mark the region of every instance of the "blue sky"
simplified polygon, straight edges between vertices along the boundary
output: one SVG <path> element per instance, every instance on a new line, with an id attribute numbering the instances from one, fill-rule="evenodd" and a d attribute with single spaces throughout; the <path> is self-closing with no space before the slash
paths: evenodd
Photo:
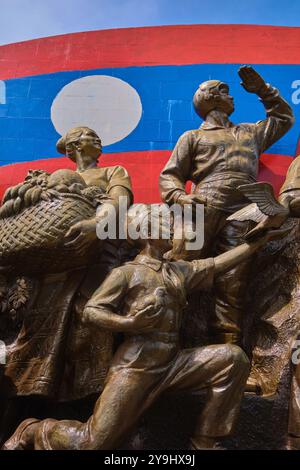
<path id="1" fill-rule="evenodd" d="M 188 0 L 0 0 L 0 44 L 4 44 L 47 36 L 82 31 L 113 28 L 161 25 L 182 24 L 218 24 L 222 23 L 243 24 L 260 24 L 292 26 L 300 26 L 300 0 L 294 0 Z"/>

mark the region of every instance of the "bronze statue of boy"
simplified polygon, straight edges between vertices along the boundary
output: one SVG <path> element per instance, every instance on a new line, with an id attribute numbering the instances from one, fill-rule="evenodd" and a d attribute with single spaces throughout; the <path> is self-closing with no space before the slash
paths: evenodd
<path id="1" fill-rule="evenodd" d="M 242 396 L 249 371 L 249 359 L 238 346 L 230 344 L 214 345 L 181 350 L 179 339 L 180 328 L 185 309 L 187 293 L 194 289 L 209 289 L 215 277 L 221 275 L 244 261 L 274 235 L 270 232 L 251 244 L 246 243 L 214 258 L 190 261 L 166 261 L 164 255 L 172 246 L 172 242 L 163 235 L 169 229 L 164 218 L 159 217 L 160 231 L 159 239 L 151 239 L 151 225 L 149 221 L 150 206 L 145 205 L 138 218 L 139 225 L 146 227 L 146 237 L 137 241 L 141 246 L 141 252 L 133 261 L 114 269 L 88 302 L 83 313 L 83 320 L 92 327 L 125 333 L 125 339 L 116 352 L 106 379 L 104 389 L 95 406 L 93 414 L 86 423 L 68 420 L 60 421 L 49 419 L 42 421 L 31 419 L 24 421 L 4 446 L 5 450 L 26 449 L 115 449 L 121 444 L 146 410 L 162 393 L 172 390 L 197 392 L 204 389 L 208 390 L 207 402 L 201 415 L 198 419 L 191 443 L 192 448 L 212 448 L 218 439 L 231 433 L 237 420 Z"/>

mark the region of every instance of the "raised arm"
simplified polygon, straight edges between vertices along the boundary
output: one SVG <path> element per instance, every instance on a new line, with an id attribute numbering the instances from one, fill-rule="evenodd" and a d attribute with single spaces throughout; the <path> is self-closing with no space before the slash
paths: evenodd
<path id="1" fill-rule="evenodd" d="M 239 69 L 239 74 L 242 80 L 241 84 L 247 92 L 258 94 L 258 95 L 266 110 L 266 119 L 255 124 L 256 137 L 259 153 L 263 152 L 284 135 L 292 126 L 294 122 L 294 117 L 293 112 L 290 106 L 280 95 L 278 90 L 265 82 L 263 78 L 250 66 L 244 66 Z"/>
<path id="2" fill-rule="evenodd" d="M 251 243 L 245 243 L 216 257 L 215 259 L 215 275 L 226 272 L 230 270 L 236 266 L 244 261 L 257 251 L 265 242 L 259 241 Z"/>
<path id="3" fill-rule="evenodd" d="M 212 288 L 214 277 L 221 273 L 229 271 L 240 263 L 244 261 L 266 243 L 266 236 L 257 241 L 249 243 L 245 243 L 214 258 L 195 260 L 190 262 L 184 261 L 180 261 L 176 262 L 176 267 L 181 271 L 187 291 L 199 290 L 206 290 Z"/>
<path id="4" fill-rule="evenodd" d="M 252 255 L 269 241 L 282 238 L 290 231 L 291 227 L 290 226 L 285 228 L 280 229 L 270 230 L 258 239 L 249 243 L 245 243 L 222 254 L 214 258 L 215 266 L 215 275 L 228 271 L 244 261 Z"/>
<path id="5" fill-rule="evenodd" d="M 187 291 L 199 290 L 206 290 L 212 287 L 214 281 L 214 277 L 225 272 L 229 271 L 236 266 L 244 261 L 252 255 L 269 241 L 283 236 L 287 234 L 289 229 L 286 229 L 269 231 L 262 237 L 252 242 L 245 243 L 222 254 L 214 258 L 211 258 L 196 260 L 190 262 L 181 260 L 173 263 L 180 272 Z"/>

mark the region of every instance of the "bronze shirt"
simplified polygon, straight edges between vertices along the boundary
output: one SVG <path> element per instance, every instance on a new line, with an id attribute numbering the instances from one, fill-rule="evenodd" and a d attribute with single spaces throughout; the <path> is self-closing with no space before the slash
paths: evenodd
<path id="1" fill-rule="evenodd" d="M 85 182 L 88 186 L 96 186 L 101 188 L 105 193 L 109 194 L 110 190 L 116 186 L 120 186 L 127 189 L 132 199 L 132 191 L 131 180 L 126 169 L 121 166 L 114 166 L 110 167 L 97 167 L 88 169 L 79 173 L 83 178 Z"/>
<path id="2" fill-rule="evenodd" d="M 214 275 L 214 260 L 211 258 L 203 260 L 170 262 L 161 261 L 144 255 L 138 255 L 134 261 L 114 269 L 88 302 L 86 308 L 90 307 L 104 310 L 107 312 L 130 316 L 134 315 L 145 307 L 148 298 L 156 293 L 159 288 L 163 295 L 163 302 L 164 314 L 157 327 L 156 332 L 138 335 L 126 335 L 126 339 L 119 348 L 113 359 L 112 368 L 130 367 L 141 368 L 149 370 L 166 365 L 179 350 L 178 337 L 186 302 L 186 292 L 196 289 L 207 289 L 212 286 Z"/>

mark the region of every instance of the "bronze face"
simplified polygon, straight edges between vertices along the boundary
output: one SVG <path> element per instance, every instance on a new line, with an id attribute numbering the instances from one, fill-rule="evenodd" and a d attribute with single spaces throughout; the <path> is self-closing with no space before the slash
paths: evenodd
<path id="1" fill-rule="evenodd" d="M 99 137 L 96 132 L 90 129 L 84 129 L 78 141 L 74 143 L 75 147 L 81 152 L 83 156 L 89 157 L 95 160 L 100 156 L 102 152 L 102 148 L 101 141 Z M 68 147 L 68 141 L 67 144 Z"/>
<path id="2" fill-rule="evenodd" d="M 102 152 L 101 140 L 95 131 L 87 127 L 76 127 L 68 131 L 66 135 L 59 139 L 57 143 L 57 148 L 59 152 L 65 154 L 72 160 L 78 164 L 78 160 L 86 166 L 87 166 L 98 161 L 98 159 Z"/>

